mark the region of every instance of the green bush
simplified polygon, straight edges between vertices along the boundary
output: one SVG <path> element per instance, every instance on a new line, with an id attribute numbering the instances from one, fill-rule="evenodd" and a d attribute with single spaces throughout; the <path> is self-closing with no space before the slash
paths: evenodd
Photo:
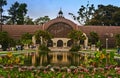
<path id="1" fill-rule="evenodd" d="M 47 46 L 43 45 L 40 45 L 39 47 L 39 51 L 50 51 L 50 50 Z"/>
<path id="2" fill-rule="evenodd" d="M 80 46 L 72 46 L 72 49 L 71 47 L 70 52 L 75 52 L 80 50 Z"/>

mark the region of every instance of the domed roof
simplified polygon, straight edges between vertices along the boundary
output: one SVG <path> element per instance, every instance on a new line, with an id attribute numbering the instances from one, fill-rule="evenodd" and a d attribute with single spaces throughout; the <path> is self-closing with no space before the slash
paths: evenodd
<path id="1" fill-rule="evenodd" d="M 61 17 L 63 16 L 63 13 L 61 9 L 60 10 L 58 13 L 58 16 Z"/>
<path id="2" fill-rule="evenodd" d="M 63 13 L 61 9 L 60 10 L 58 14 L 60 15 L 63 15 Z"/>

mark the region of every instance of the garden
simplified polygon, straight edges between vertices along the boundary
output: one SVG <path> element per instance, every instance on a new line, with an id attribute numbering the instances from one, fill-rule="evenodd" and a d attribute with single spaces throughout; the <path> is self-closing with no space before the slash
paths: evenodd
<path id="1" fill-rule="evenodd" d="M 34 65 L 29 66 L 25 65 L 25 61 L 24 63 L 25 58 L 24 54 L 13 54 L 12 52 L 8 52 L 6 55 L 2 55 L 0 58 L 0 77 L 7 78 L 119 78 L 120 76 L 120 65 L 118 60 L 117 62 L 115 58 L 114 60 L 115 54 L 114 52 L 110 52 L 108 53 L 104 50 L 102 51 L 93 52 L 95 53 L 92 55 L 90 55 L 86 53 L 84 54 L 80 54 L 80 65 L 76 66 L 54 66 L 50 65 L 44 66 L 32 66 Z"/>

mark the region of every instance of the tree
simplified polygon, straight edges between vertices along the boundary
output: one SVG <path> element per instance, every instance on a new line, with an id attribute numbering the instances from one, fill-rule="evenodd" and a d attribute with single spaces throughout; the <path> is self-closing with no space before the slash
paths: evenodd
<path id="1" fill-rule="evenodd" d="M 49 16 L 46 16 L 38 18 L 34 21 L 35 25 L 41 25 L 49 21 L 50 20 Z"/>
<path id="2" fill-rule="evenodd" d="M 35 32 L 35 36 L 37 44 L 40 44 L 39 49 L 41 51 L 50 51 L 50 50 L 47 46 L 48 39 L 49 41 L 52 37 L 53 39 L 53 37 L 50 33 L 46 31 L 39 30 Z"/>
<path id="3" fill-rule="evenodd" d="M 22 44 L 28 44 L 28 45 L 32 43 L 32 34 L 26 33 L 25 33 L 21 36 L 21 40 Z"/>
<path id="4" fill-rule="evenodd" d="M 116 26 L 120 25 L 120 21 L 117 20 L 120 20 L 120 8 L 116 6 L 110 5 L 105 6 L 103 5 L 98 5 L 98 9 L 96 9 L 94 15 L 92 16 L 94 16 L 91 20 L 86 23 L 88 25 L 99 25 L 106 26 L 104 25 L 111 26 L 111 25 L 115 26 L 118 25 Z"/>
<path id="5" fill-rule="evenodd" d="M 80 31 L 75 30 L 71 31 L 68 35 L 68 37 L 72 39 L 74 43 L 74 45 L 80 45 L 80 40 L 85 40 L 86 38 L 82 32 Z"/>
<path id="6" fill-rule="evenodd" d="M 17 24 L 22 25 L 24 24 L 24 18 L 27 13 L 27 8 L 26 10 L 27 4 L 23 3 L 21 5 L 20 3 L 18 10 L 17 9 L 18 17 L 17 15 L 18 21 L 17 19 Z"/>
<path id="7" fill-rule="evenodd" d="M 90 21 L 90 20 L 93 16 L 95 9 L 94 5 L 92 4 L 90 5 L 88 1 L 88 3 L 85 7 L 83 4 L 77 13 L 78 13 L 78 16 L 76 16 L 72 13 L 69 13 L 69 15 L 71 15 L 74 19 L 75 20 L 76 20 L 81 24 L 83 25 Z"/>
<path id="8" fill-rule="evenodd" d="M 0 31 L 0 43 L 2 46 L 3 50 L 5 50 L 11 45 L 13 44 L 10 44 L 12 40 L 9 36 L 7 32 L 2 31 L 1 33 Z"/>
<path id="9" fill-rule="evenodd" d="M 17 11 L 19 7 L 20 4 L 17 2 L 16 2 L 13 4 L 12 5 L 8 11 L 8 12 L 10 16 L 10 21 L 12 21 L 11 25 L 12 24 L 17 24 Z"/>
<path id="10" fill-rule="evenodd" d="M 0 29 L 2 32 L 2 21 L 3 23 L 2 18 L 3 8 L 1 8 L 5 5 L 7 5 L 7 1 L 5 0 L 0 0 L 0 22 L 1 26 Z"/>
<path id="11" fill-rule="evenodd" d="M 32 21 L 33 19 L 28 16 L 26 18 L 25 16 L 24 23 L 26 25 L 34 25 L 34 22 Z"/>
<path id="12" fill-rule="evenodd" d="M 75 51 L 75 52 L 80 50 L 80 41 L 82 41 L 86 39 L 86 38 L 82 32 L 80 31 L 75 30 L 71 31 L 68 35 L 68 37 L 72 39 L 73 41 L 73 45 L 71 49 L 69 50 L 73 52 Z"/>
<path id="13" fill-rule="evenodd" d="M 115 38 L 116 40 L 116 45 L 120 47 L 120 34 L 116 34 Z"/>
<path id="14" fill-rule="evenodd" d="M 41 45 L 45 44 L 47 47 L 47 41 L 51 39 L 53 37 L 50 33 L 46 31 L 39 30 L 35 32 L 35 36 L 37 43 L 41 44 Z"/>
<path id="15" fill-rule="evenodd" d="M 27 9 L 25 8 L 27 8 L 27 4 L 23 3 L 21 3 L 21 4 L 16 1 L 10 8 L 8 11 L 8 12 L 10 16 L 10 20 L 8 21 L 12 21 L 12 24 L 17 24 L 21 25 L 24 24 L 24 18 L 27 13 Z"/>
<path id="16" fill-rule="evenodd" d="M 89 40 L 90 44 L 95 44 L 96 45 L 99 40 L 99 37 L 97 33 L 95 32 L 90 32 L 90 35 Z"/>

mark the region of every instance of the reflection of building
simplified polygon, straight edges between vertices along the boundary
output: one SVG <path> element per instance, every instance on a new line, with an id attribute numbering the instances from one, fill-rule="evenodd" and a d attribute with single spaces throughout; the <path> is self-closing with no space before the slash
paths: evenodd
<path id="1" fill-rule="evenodd" d="M 80 65 L 80 56 L 78 53 L 76 56 L 76 53 L 73 53 L 73 54 L 69 52 L 51 52 L 44 54 L 45 53 L 41 54 L 43 53 L 39 54 L 33 53 L 28 53 L 29 56 L 26 56 L 26 59 L 30 59 L 24 63 L 28 63 L 32 65 L 37 65 L 35 66 L 40 65 L 44 65 L 42 66 L 46 65 L 51 64 L 49 65 L 60 66 L 65 66 L 76 65 Z"/>
<path id="2" fill-rule="evenodd" d="M 84 34 L 86 36 L 86 40 L 85 40 L 83 45 L 85 46 L 83 47 L 87 47 L 88 45 L 88 41 L 89 33 L 94 31 L 94 32 L 98 33 L 98 34 L 100 38 L 100 39 L 104 45 L 103 46 L 105 47 L 106 36 L 107 34 L 108 42 L 109 47 L 115 47 L 115 40 L 114 36 L 119 33 L 120 33 L 120 26 L 80 26 L 67 19 L 63 17 L 63 15 L 62 11 L 60 11 L 58 17 L 54 19 L 49 21 L 46 23 L 40 26 L 38 25 L 5 25 L 3 26 L 3 30 L 8 32 L 10 35 L 12 37 L 16 39 L 19 39 L 23 33 L 24 34 L 26 32 L 28 32 L 32 34 L 37 30 L 46 30 L 50 32 L 50 33 L 54 35 L 54 38 L 49 41 L 48 42 L 48 46 L 51 47 L 55 48 L 57 47 L 61 48 L 65 48 L 65 49 L 70 47 L 73 42 L 67 37 L 67 34 L 72 30 L 81 30 Z"/>
<path id="3" fill-rule="evenodd" d="M 47 54 L 50 56 L 48 57 L 52 57 L 50 59 L 50 63 L 56 65 L 61 65 L 59 64 L 64 65 L 70 65 L 71 64 L 71 60 L 70 57 L 71 59 L 71 54 L 66 52 L 54 52 L 56 53 L 51 53 Z"/>

